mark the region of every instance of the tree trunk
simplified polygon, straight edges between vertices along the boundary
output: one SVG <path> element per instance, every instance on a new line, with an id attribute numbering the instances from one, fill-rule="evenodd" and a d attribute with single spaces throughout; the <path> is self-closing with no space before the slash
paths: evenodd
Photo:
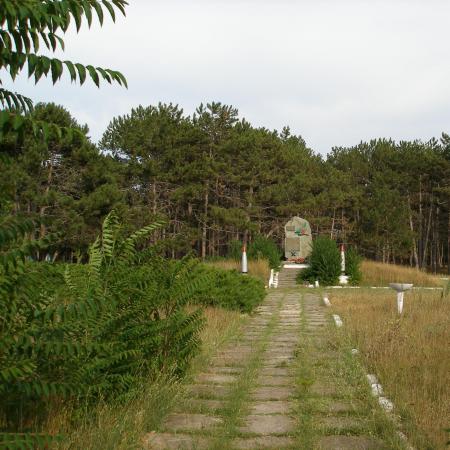
<path id="1" fill-rule="evenodd" d="M 422 266 L 420 267 L 424 268 L 426 266 L 427 262 L 427 255 L 429 238 L 431 225 L 432 217 L 432 202 L 430 199 L 430 207 L 429 216 L 428 220 L 426 233 L 424 246 L 422 262 Z"/>
<path id="2" fill-rule="evenodd" d="M 156 216 L 157 212 L 157 193 L 156 184 L 156 180 L 153 181 L 152 190 L 152 211 L 154 216 Z"/>
<path id="3" fill-rule="evenodd" d="M 44 197 L 45 199 L 48 195 L 53 176 L 53 161 L 51 157 L 49 163 L 50 164 L 48 173 L 47 178 L 47 183 L 46 187 L 44 191 Z M 40 231 L 39 235 L 40 239 L 44 238 L 46 234 L 46 227 L 43 221 L 43 218 L 45 214 L 45 212 L 49 205 L 45 205 L 40 207 L 39 216 L 41 217 L 42 221 L 40 227 Z"/>
<path id="4" fill-rule="evenodd" d="M 208 216 L 209 196 L 209 185 L 207 181 L 205 185 L 204 200 L 204 213 L 202 229 L 202 233 L 201 256 L 204 261 L 206 259 L 207 243 L 207 220 Z"/>
<path id="5" fill-rule="evenodd" d="M 408 207 L 409 213 L 410 229 L 413 235 L 412 239 L 413 249 L 413 256 L 416 269 L 419 269 L 419 260 L 417 250 L 416 240 L 414 235 L 414 231 L 411 207 L 410 198 L 408 194 Z"/>
<path id="6" fill-rule="evenodd" d="M 331 229 L 330 234 L 330 238 L 333 239 L 335 225 L 336 213 L 336 208 L 333 208 L 333 215 Z"/>
<path id="7" fill-rule="evenodd" d="M 419 177 L 419 233 L 418 246 L 419 266 L 422 267 L 423 265 L 423 221 L 422 200 L 422 187 L 421 174 Z"/>

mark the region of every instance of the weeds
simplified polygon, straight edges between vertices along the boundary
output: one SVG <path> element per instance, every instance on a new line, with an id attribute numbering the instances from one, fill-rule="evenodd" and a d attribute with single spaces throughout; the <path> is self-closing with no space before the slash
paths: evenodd
<path id="1" fill-rule="evenodd" d="M 358 347 L 367 368 L 378 376 L 388 397 L 392 399 L 396 406 L 396 410 L 402 417 L 405 431 L 418 448 L 444 448 L 447 437 L 446 428 L 448 428 L 450 413 L 450 387 L 447 376 L 450 372 L 450 302 L 441 298 L 441 293 L 415 291 L 406 293 L 404 312 L 401 318 L 397 316 L 394 292 L 366 291 L 362 290 L 357 292 L 335 292 L 330 299 L 335 309 L 343 318 L 354 345 Z"/>
<path id="2" fill-rule="evenodd" d="M 270 276 L 270 267 L 268 261 L 265 259 L 260 259 L 256 260 L 248 260 L 248 274 L 252 276 L 261 280 L 265 284 L 267 284 Z M 211 261 L 206 264 L 213 266 L 217 268 L 228 270 L 235 270 L 239 272 L 241 269 L 241 262 L 233 259 L 223 259 L 221 260 Z"/>
<path id="3" fill-rule="evenodd" d="M 362 285 L 367 286 L 387 286 L 391 283 L 397 282 L 412 283 L 416 286 L 433 287 L 443 287 L 443 281 L 438 277 L 413 268 L 397 265 L 364 260 L 361 265 L 362 277 Z"/>

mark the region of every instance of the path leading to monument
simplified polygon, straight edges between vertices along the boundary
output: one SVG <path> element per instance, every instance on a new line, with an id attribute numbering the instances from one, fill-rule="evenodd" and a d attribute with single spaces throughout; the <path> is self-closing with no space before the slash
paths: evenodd
<path id="1" fill-rule="evenodd" d="M 161 430 L 146 437 L 145 448 L 150 449 L 324 449 L 402 449 L 393 428 L 370 396 L 363 372 L 355 366 L 350 352 L 346 352 L 340 344 L 341 340 L 318 296 L 314 294 L 302 294 L 293 290 L 273 290 L 248 322 L 241 336 L 232 342 L 217 355 L 206 370 L 198 375 L 188 389 L 188 396 L 165 421 Z"/>

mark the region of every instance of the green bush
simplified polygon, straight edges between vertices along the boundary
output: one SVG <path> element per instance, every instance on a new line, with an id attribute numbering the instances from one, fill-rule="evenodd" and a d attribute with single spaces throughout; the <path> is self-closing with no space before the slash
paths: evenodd
<path id="1" fill-rule="evenodd" d="M 349 283 L 352 285 L 358 285 L 361 281 L 362 277 L 362 273 L 360 267 L 362 259 L 358 254 L 354 248 L 351 247 L 346 250 L 346 273 L 349 277 Z"/>
<path id="2" fill-rule="evenodd" d="M 238 261 L 241 259 L 242 253 L 242 242 L 238 240 L 234 240 L 230 242 L 228 246 L 227 257 L 234 260 Z"/>
<path id="3" fill-rule="evenodd" d="M 280 262 L 282 253 L 274 241 L 261 235 L 257 235 L 248 246 L 248 255 L 250 259 L 267 259 L 269 262 L 271 268 L 276 269 L 280 268 Z"/>
<path id="4" fill-rule="evenodd" d="M 198 292 L 195 297 L 195 302 L 203 305 L 212 306 L 218 306 L 232 310 L 239 310 L 243 312 L 251 312 L 255 307 L 261 303 L 264 298 L 266 293 L 264 285 L 262 281 L 256 278 L 247 275 L 243 275 L 235 270 L 226 270 L 204 265 L 202 265 L 200 271 L 208 280 L 201 292 Z"/>
<path id="5" fill-rule="evenodd" d="M 312 250 L 309 260 L 310 267 L 300 272 L 298 276 L 298 281 L 307 281 L 313 284 L 316 279 L 323 285 L 333 285 L 338 282 L 341 270 L 341 266 L 340 253 L 335 241 L 325 237 L 319 237 L 313 241 Z"/>
<path id="6" fill-rule="evenodd" d="M 26 262 L 28 253 L 42 244 L 24 241 L 23 237 L 33 229 L 33 224 L 11 222 L 0 224 L 0 391 L 0 427 L 5 434 L 0 434 L 0 444 L 14 439 L 25 430 L 20 426 L 35 418 L 36 411 L 42 411 L 43 417 L 50 398 L 66 398 L 76 404 L 80 401 L 85 404 L 101 398 L 124 397 L 143 382 L 165 370 L 182 376 L 199 347 L 199 333 L 203 325 L 202 309 L 189 310 L 185 307 L 197 293 L 203 291 L 208 277 L 196 270 L 199 263 L 191 259 L 168 262 L 155 256 L 153 251 L 137 251 L 149 234 L 161 225 L 156 223 L 140 230 L 125 238 L 116 216 L 112 213 L 105 219 L 102 234 L 91 247 L 88 264 L 56 265 Z"/>
<path id="7" fill-rule="evenodd" d="M 282 253 L 274 241 L 261 235 L 256 235 L 252 241 L 247 246 L 247 255 L 249 259 L 267 259 L 271 268 L 275 269 L 279 269 Z M 229 245 L 227 255 L 230 258 L 236 260 L 241 260 L 243 242 L 236 240 L 232 240 Z"/>

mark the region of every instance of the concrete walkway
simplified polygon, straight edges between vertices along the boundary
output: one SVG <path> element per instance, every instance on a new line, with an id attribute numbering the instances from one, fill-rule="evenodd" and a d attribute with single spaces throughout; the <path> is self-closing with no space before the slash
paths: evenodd
<path id="1" fill-rule="evenodd" d="M 367 397 L 368 386 L 362 384 L 363 373 L 355 374 L 355 367 L 346 368 L 348 356 L 336 343 L 336 329 L 317 295 L 279 289 L 270 291 L 265 301 L 250 319 L 240 337 L 221 350 L 205 371 L 197 375 L 189 390 L 189 395 L 166 420 L 162 429 L 146 438 L 145 448 L 158 450 L 165 449 L 342 449 L 356 450 L 400 448 L 389 431 L 377 432 L 380 423 L 376 418 L 382 414 Z"/>

